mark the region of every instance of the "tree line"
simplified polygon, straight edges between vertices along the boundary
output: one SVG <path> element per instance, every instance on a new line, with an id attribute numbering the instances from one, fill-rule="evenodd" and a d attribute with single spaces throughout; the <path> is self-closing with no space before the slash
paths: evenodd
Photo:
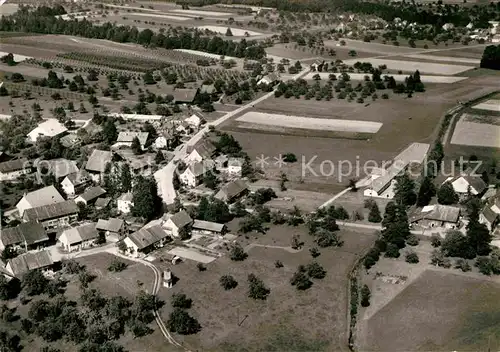
<path id="1" fill-rule="evenodd" d="M 243 39 L 238 42 L 223 39 L 217 36 L 211 37 L 204 37 L 202 32 L 197 30 L 192 33 L 187 31 L 180 31 L 175 34 L 170 33 L 166 36 L 162 33 L 156 33 L 149 29 L 139 31 L 136 27 L 122 26 L 107 22 L 101 25 L 96 25 L 85 19 L 81 20 L 65 20 L 53 16 L 64 14 L 65 10 L 60 6 L 51 7 L 40 6 L 33 10 L 28 7 L 21 6 L 18 12 L 9 16 L 3 16 L 0 20 L 0 31 L 11 32 L 23 32 L 49 34 L 73 35 L 88 38 L 109 40 L 122 43 L 128 42 L 142 45 L 167 49 L 186 49 L 203 51 L 219 55 L 232 56 L 253 59 L 260 59 L 265 57 L 264 47 L 256 42 Z"/>

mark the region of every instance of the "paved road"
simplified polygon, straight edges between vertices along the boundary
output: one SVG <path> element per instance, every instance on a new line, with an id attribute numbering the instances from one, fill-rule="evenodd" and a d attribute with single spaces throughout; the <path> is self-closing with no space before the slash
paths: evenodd
<path id="1" fill-rule="evenodd" d="M 186 150 L 188 146 L 193 146 L 197 144 L 209 130 L 209 126 L 211 125 L 215 127 L 225 122 L 236 115 L 244 111 L 253 107 L 257 104 L 274 95 L 275 89 L 261 97 L 244 105 L 239 108 L 228 113 L 216 120 L 208 124 L 194 135 L 192 136 L 190 140 L 175 151 L 174 156 L 168 164 L 153 175 L 157 183 L 159 193 L 164 203 L 172 205 L 176 197 L 176 193 L 173 184 L 173 178 L 176 171 L 176 163 L 187 156 Z M 294 80 L 305 76 L 310 70 L 305 69 L 291 78 Z"/>

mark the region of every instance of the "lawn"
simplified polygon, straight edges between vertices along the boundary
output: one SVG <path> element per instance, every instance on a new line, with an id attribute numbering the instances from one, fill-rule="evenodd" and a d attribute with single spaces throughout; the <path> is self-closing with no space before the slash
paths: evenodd
<path id="1" fill-rule="evenodd" d="M 289 282 L 298 265 L 309 263 L 312 259 L 308 250 L 313 242 L 303 227 L 291 227 L 285 226 L 273 227 L 266 235 L 251 236 L 247 239 L 241 238 L 243 247 L 250 243 L 275 246 L 290 246 L 290 241 L 293 234 L 298 234 L 305 243 L 302 251 L 293 254 L 280 248 L 253 247 L 249 252 L 248 258 L 242 262 L 233 262 L 225 256 L 207 265 L 207 270 L 201 273 L 193 262 L 186 262 L 172 268 L 179 280 L 171 290 L 161 289 L 159 296 L 168 302 L 172 293 L 183 292 L 193 299 L 193 306 L 190 313 L 197 318 L 203 329 L 198 334 L 186 337 L 176 336 L 191 350 L 218 351 L 347 351 L 347 289 L 347 275 L 359 253 L 372 244 L 374 237 L 372 232 L 341 232 L 345 243 L 342 248 L 321 249 L 321 254 L 316 260 L 328 271 L 324 280 L 316 280 L 308 291 L 297 291 Z M 272 291 L 266 301 L 256 301 L 247 297 L 247 275 L 254 272 Z M 238 286 L 230 291 L 224 291 L 219 282 L 219 277 L 230 273 L 238 282 Z M 169 307 L 168 303 L 162 311 L 164 319 L 168 318 Z M 285 267 L 276 268 L 274 264 L 276 260 L 281 260 Z"/>
<path id="2" fill-rule="evenodd" d="M 367 345 L 359 347 L 363 350 L 378 351 L 451 351 L 456 350 L 475 351 L 498 350 L 500 346 L 500 304 L 498 298 L 500 291 L 500 284 L 478 278 L 456 274 L 451 272 L 427 270 L 389 303 L 372 316 L 367 323 Z"/>

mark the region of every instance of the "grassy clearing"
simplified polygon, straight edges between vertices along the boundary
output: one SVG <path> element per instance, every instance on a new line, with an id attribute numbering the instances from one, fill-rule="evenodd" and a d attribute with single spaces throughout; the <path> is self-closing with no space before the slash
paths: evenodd
<path id="1" fill-rule="evenodd" d="M 293 234 L 300 235 L 305 244 L 302 251 L 292 254 L 282 249 L 255 247 L 249 251 L 249 256 L 244 262 L 232 262 L 225 256 L 207 265 L 207 270 L 201 273 L 193 262 L 186 262 L 172 268 L 175 275 L 179 277 L 178 283 L 170 290 L 163 289 L 160 293 L 160 297 L 168 302 L 172 293 L 183 292 L 193 299 L 192 315 L 196 317 L 202 326 L 202 330 L 197 335 L 181 338 L 190 349 L 208 351 L 342 351 L 347 350 L 346 294 L 347 274 L 358 253 L 371 244 L 375 238 L 371 232 L 363 233 L 346 231 L 341 234 L 346 244 L 341 248 L 333 249 L 321 249 L 321 255 L 316 259 L 328 272 L 324 280 L 315 280 L 313 287 L 306 291 L 300 292 L 290 285 L 289 280 L 299 264 L 306 264 L 312 260 L 308 250 L 312 244 L 311 238 L 302 227 L 281 226 L 272 228 L 267 234 L 240 239 L 243 247 L 254 242 L 264 245 L 289 246 Z M 272 290 L 266 301 L 255 301 L 247 297 L 247 275 L 253 273 L 258 277 Z M 238 286 L 230 291 L 224 291 L 218 281 L 221 276 L 230 273 L 238 282 Z M 284 264 L 284 268 L 276 268 L 274 264 L 277 259 Z M 161 314 L 167 318 L 169 309 L 168 303 Z"/>
<path id="2" fill-rule="evenodd" d="M 389 303 L 372 316 L 367 322 L 368 332 L 366 340 L 371 351 L 392 351 L 411 350 L 415 351 L 444 350 L 486 350 L 490 347 L 494 351 L 500 347 L 500 319 L 496 310 L 500 309 L 500 304 L 497 298 L 500 291 L 500 284 L 476 278 L 445 272 L 427 270 Z"/>

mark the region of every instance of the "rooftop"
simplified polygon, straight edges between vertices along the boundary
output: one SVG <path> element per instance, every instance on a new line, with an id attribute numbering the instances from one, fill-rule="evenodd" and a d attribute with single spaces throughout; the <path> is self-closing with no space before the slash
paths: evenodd
<path id="1" fill-rule="evenodd" d="M 53 185 L 51 185 L 25 194 L 23 198 L 29 203 L 31 207 L 38 207 L 50 204 L 58 203 L 64 201 L 64 198 L 62 196 Z"/>
<path id="2" fill-rule="evenodd" d="M 115 232 L 119 232 L 122 228 L 124 224 L 124 221 L 120 219 L 114 218 L 110 218 L 106 220 L 104 219 L 99 219 L 97 223 L 96 228 L 97 230 Z"/>
<path id="3" fill-rule="evenodd" d="M 174 89 L 172 93 L 171 94 L 174 98 L 174 102 L 187 103 L 191 103 L 194 99 L 198 91 L 198 89 L 194 88 L 184 88 L 180 89 Z"/>
<path id="4" fill-rule="evenodd" d="M 170 217 L 170 219 L 174 224 L 176 227 L 181 228 L 191 224 L 192 220 L 191 218 L 185 210 L 182 210 Z"/>
<path id="5" fill-rule="evenodd" d="M 1 240 L 4 246 L 15 245 L 24 242 L 29 245 L 39 242 L 49 240 L 45 230 L 42 225 L 36 222 L 28 222 L 19 224 L 15 227 L 8 228 L 4 228 L 0 230 L 0 234 Z"/>
<path id="6" fill-rule="evenodd" d="M 424 220 L 422 219 L 430 220 L 447 222 L 454 223 L 458 222 L 460 215 L 460 208 L 451 206 L 443 205 L 436 204 L 436 205 L 425 208 L 430 210 L 426 212 L 422 212 L 411 220 L 413 221 Z"/>
<path id="7" fill-rule="evenodd" d="M 36 135 L 41 135 L 45 136 L 52 137 L 67 131 L 67 128 L 56 119 L 49 119 L 39 124 L 35 129 L 30 132 L 29 131 L 29 135 L 33 134 Z"/>
<path id="8" fill-rule="evenodd" d="M 169 235 L 163 230 L 161 226 L 156 225 L 148 228 L 143 228 L 129 235 L 128 234 L 128 238 L 137 246 L 139 250 L 146 248 L 160 241 Z"/>
<path id="9" fill-rule="evenodd" d="M 194 145 L 187 145 L 186 150 L 187 154 L 189 154 L 195 150 L 203 157 L 206 158 L 211 158 L 214 154 L 216 152 L 216 148 L 209 139 L 202 139 L 202 140 L 193 146 Z"/>
<path id="10" fill-rule="evenodd" d="M 110 151 L 94 150 L 93 151 L 86 164 L 85 168 L 86 170 L 95 172 L 104 173 L 107 164 L 111 162 L 112 160 L 112 154 Z"/>
<path id="11" fill-rule="evenodd" d="M 64 231 L 60 236 L 65 236 L 69 244 L 74 244 L 89 240 L 94 239 L 98 237 L 98 232 L 95 223 L 90 223 L 71 228 Z"/>
<path id="12" fill-rule="evenodd" d="M 90 181 L 92 179 L 91 178 L 87 171 L 83 169 L 82 169 L 77 172 L 67 175 L 68 180 L 74 185 L 72 186 L 78 186 Z"/>
<path id="13" fill-rule="evenodd" d="M 213 222 L 198 220 L 194 220 L 193 226 L 193 229 L 206 230 L 216 232 L 222 232 L 225 226 L 224 224 L 217 223 Z"/>
<path id="14" fill-rule="evenodd" d="M 87 202 L 91 201 L 98 198 L 106 193 L 104 189 L 99 186 L 93 186 L 95 187 L 90 187 L 82 194 L 77 198 L 81 198 Z"/>
<path id="15" fill-rule="evenodd" d="M 230 199 L 237 196 L 243 192 L 248 189 L 248 185 L 242 180 L 235 180 L 223 186 L 215 196 L 215 198 L 220 199 L 221 199 L 225 198 Z"/>
<path id="16" fill-rule="evenodd" d="M 38 162 L 36 167 L 40 168 L 47 167 L 51 173 L 53 173 L 57 179 L 65 177 L 70 174 L 77 173 L 79 169 L 75 161 L 62 158 L 57 158 L 59 159 L 43 160 Z"/>
<path id="17" fill-rule="evenodd" d="M 118 136 L 117 141 L 119 143 L 132 143 L 133 139 L 137 137 L 141 145 L 142 145 L 146 144 L 149 133 L 147 132 L 138 132 L 129 131 L 125 132 L 120 132 Z"/>
<path id="18" fill-rule="evenodd" d="M 64 216 L 78 213 L 79 209 L 75 202 L 71 200 L 61 202 L 28 209 L 23 213 L 28 221 L 43 221 Z"/>
<path id="19" fill-rule="evenodd" d="M 1 162 L 0 165 L 0 172 L 3 173 L 8 173 L 16 171 L 22 170 L 31 166 L 27 158 L 20 158 L 22 159 L 17 159 L 9 161 Z"/>
<path id="20" fill-rule="evenodd" d="M 30 252 L 23 254 L 11 259 L 8 263 L 12 270 L 13 276 L 19 277 L 32 270 L 39 269 L 52 265 L 54 262 L 49 251 L 44 249 L 43 251 L 34 252 Z"/>

